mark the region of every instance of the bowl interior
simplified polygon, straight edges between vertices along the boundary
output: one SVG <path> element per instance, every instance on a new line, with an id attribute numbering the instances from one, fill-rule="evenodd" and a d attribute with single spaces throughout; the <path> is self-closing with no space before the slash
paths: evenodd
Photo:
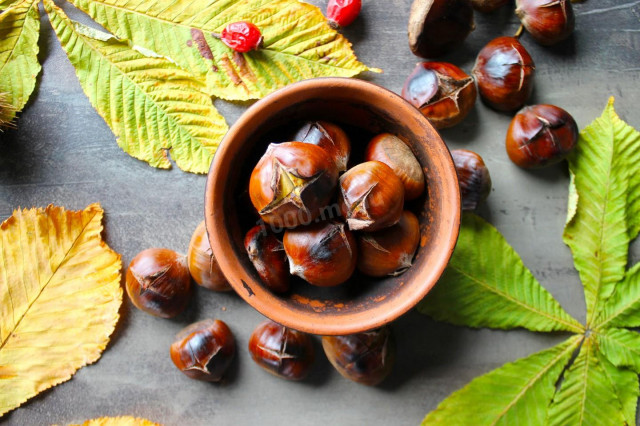
<path id="1" fill-rule="evenodd" d="M 317 79 L 290 85 L 256 103 L 239 119 L 229 132 L 216 155 L 208 178 L 205 205 L 206 221 L 213 252 L 227 278 L 238 294 L 264 315 L 286 326 L 316 334 L 349 334 L 378 327 L 394 319 L 415 305 L 437 281 L 450 257 L 458 234 L 460 209 L 459 190 L 451 157 L 440 137 L 421 114 L 398 96 L 376 85 L 352 79 Z M 340 125 L 350 137 L 352 145 L 350 166 L 362 161 L 365 146 L 372 137 L 383 132 L 395 133 L 409 145 L 423 168 L 427 184 L 425 197 L 406 204 L 406 208 L 416 213 L 420 222 L 421 241 L 413 266 L 399 277 L 373 278 L 356 273 L 347 283 L 331 288 L 319 288 L 294 278 L 291 292 L 281 295 L 271 292 L 263 286 L 245 251 L 243 243 L 245 232 L 260 222 L 248 196 L 248 185 L 251 172 L 269 144 L 289 141 L 299 125 L 308 120 L 327 120 Z"/>

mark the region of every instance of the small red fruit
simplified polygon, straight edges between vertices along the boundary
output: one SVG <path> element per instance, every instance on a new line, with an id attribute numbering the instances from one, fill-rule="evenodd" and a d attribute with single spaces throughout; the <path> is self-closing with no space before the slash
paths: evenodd
<path id="1" fill-rule="evenodd" d="M 354 21 L 360 12 L 362 4 L 360 0 L 329 0 L 327 7 L 327 17 L 331 26 L 335 28 L 348 26 Z"/>
<path id="2" fill-rule="evenodd" d="M 237 22 L 231 23 L 224 28 L 220 37 L 223 43 L 235 51 L 243 53 L 258 49 L 262 43 L 263 38 L 259 29 L 256 25 L 246 21 L 239 21 Z"/>

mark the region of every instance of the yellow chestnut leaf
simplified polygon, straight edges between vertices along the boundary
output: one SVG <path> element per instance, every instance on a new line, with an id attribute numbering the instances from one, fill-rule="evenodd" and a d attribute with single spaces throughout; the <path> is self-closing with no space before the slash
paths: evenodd
<path id="1" fill-rule="evenodd" d="M 68 425 L 71 426 L 160 426 L 160 424 L 150 421 L 146 419 L 129 416 L 122 416 L 118 417 L 104 417 L 88 420 L 81 424 L 83 425 Z"/>
<path id="2" fill-rule="evenodd" d="M 122 290 L 120 286 L 121 256 L 111 250 L 101 238 L 103 210 L 98 204 L 92 204 L 82 211 L 71 211 L 55 206 L 18 210 L 0 225 L 0 416 L 17 407 L 28 399 L 45 390 L 69 379 L 80 368 L 97 360 L 107 344 L 119 317 L 118 311 L 122 301 Z"/>

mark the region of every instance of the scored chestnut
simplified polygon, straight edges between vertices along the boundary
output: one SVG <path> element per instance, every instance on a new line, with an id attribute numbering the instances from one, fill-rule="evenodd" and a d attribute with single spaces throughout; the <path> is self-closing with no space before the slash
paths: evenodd
<path id="1" fill-rule="evenodd" d="M 335 188 L 338 176 L 336 165 L 325 150 L 313 144 L 294 141 L 277 144 L 270 144 L 267 150 L 254 169 L 250 178 L 249 193 L 252 203 L 264 221 L 273 227 L 288 228 L 311 222 L 319 216 L 321 209 L 328 204 Z"/>
<path id="2" fill-rule="evenodd" d="M 298 276 L 313 285 L 324 287 L 336 286 L 346 281 L 351 276 L 355 269 L 357 260 L 357 250 L 356 241 L 353 235 L 346 227 L 344 223 L 328 221 L 287 230 L 284 235 L 283 241 L 284 247 L 290 266 L 290 274 Z"/>
<path id="3" fill-rule="evenodd" d="M 573 9 L 570 0 L 516 0 L 516 14 L 524 27 L 539 44 L 546 45 L 551 45 L 559 42 L 565 39 L 573 32 L 575 24 L 575 19 Z"/>
<path id="4" fill-rule="evenodd" d="M 340 190 L 338 201 L 342 216 L 346 218 L 349 229 L 358 230 L 375 231 L 393 225 L 398 222 L 402 213 L 404 200 L 404 184 L 388 165 L 379 161 L 367 161 L 352 168 L 342 175 L 339 182 Z"/>
<path id="5" fill-rule="evenodd" d="M 422 62 L 417 64 L 413 71 L 406 80 L 402 89 L 402 96 L 422 112 L 437 129 L 449 128 L 457 124 L 465 118 L 475 103 L 477 95 L 477 91 L 473 78 L 453 64 L 442 62 Z"/>
<path id="6" fill-rule="evenodd" d="M 507 132 L 506 141 L 506 149 L 510 159 L 519 166 L 525 168 L 541 168 L 558 162 L 565 158 L 576 145 L 578 138 L 578 130 L 576 122 L 570 114 L 563 109 L 553 105 L 542 104 L 525 107 L 514 116 Z"/>
<path id="7" fill-rule="evenodd" d="M 480 12 L 485 13 L 491 12 L 507 4 L 510 0 L 470 0 L 472 7 L 476 10 Z"/>
<path id="8" fill-rule="evenodd" d="M 386 326 L 372 331 L 344 336 L 322 336 L 322 345 L 326 355 L 330 362 L 343 377 L 363 384 L 373 386 L 378 384 L 390 374 L 395 360 L 395 339 L 390 328 Z"/>
<path id="9" fill-rule="evenodd" d="M 126 290 L 133 304 L 138 308 L 153 315 L 165 318 L 174 317 L 184 310 L 189 300 L 191 288 L 191 277 L 187 266 L 186 257 L 177 253 L 173 250 L 161 248 L 150 248 L 142 251 L 135 256 L 128 267 L 126 275 Z"/>
<path id="10" fill-rule="evenodd" d="M 302 380 L 308 375 L 315 361 L 314 349 L 311 335 L 282 326 L 272 321 L 268 320 L 258 326 L 251 335 L 248 346 L 249 351 L 255 363 L 270 373 L 288 380 Z"/>
<path id="11" fill-rule="evenodd" d="M 476 209 L 479 204 L 487 198 L 490 193 L 492 184 L 489 172 L 481 156 L 472 151 L 464 149 L 451 150 L 451 155 L 453 159 L 458 179 L 460 189 L 462 204 L 462 210 L 467 211 L 472 211 Z"/>
<path id="12" fill-rule="evenodd" d="M 366 275 L 377 277 L 400 275 L 412 265 L 413 258 L 420 240 L 419 222 L 416 216 L 408 211 L 404 211 L 399 222 L 395 225 L 375 232 L 358 234 L 358 258 L 357 269 Z"/>
<path id="13" fill-rule="evenodd" d="M 179 332 L 170 348 L 170 357 L 177 368 L 190 378 L 199 380 L 215 382 L 220 381 L 230 365 L 235 355 L 236 349 L 235 339 L 227 325 L 221 320 L 206 319 L 190 325 Z"/>
<path id="14" fill-rule="evenodd" d="M 476 80 L 481 98 L 490 106 L 501 111 L 512 111 L 522 107 L 530 96 L 533 89 L 533 79 L 535 68 L 533 60 L 522 44 L 515 37 L 498 37 L 487 44 L 478 54 L 472 73 Z"/>
<path id="15" fill-rule="evenodd" d="M 264 227 L 257 225 L 246 233 L 244 244 L 249 257 L 266 287 L 275 292 L 281 293 L 288 291 L 290 285 L 289 274 L 286 256 L 282 242 L 277 239 L 275 235 Z"/>
<path id="16" fill-rule="evenodd" d="M 350 140 L 345 132 L 337 125 L 324 121 L 313 121 L 304 124 L 294 135 L 293 140 L 301 142 L 314 144 L 326 150 L 336 165 L 338 172 L 346 171 L 351 149 Z"/>
<path id="17" fill-rule="evenodd" d="M 199 285 L 205 288 L 216 291 L 229 291 L 232 289 L 222 272 L 212 251 L 209 241 L 204 220 L 196 228 L 191 238 L 188 251 L 187 259 L 189 271 L 194 281 Z"/>

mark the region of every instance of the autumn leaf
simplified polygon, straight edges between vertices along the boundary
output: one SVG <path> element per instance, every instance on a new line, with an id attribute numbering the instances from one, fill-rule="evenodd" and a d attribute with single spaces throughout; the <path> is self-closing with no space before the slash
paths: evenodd
<path id="1" fill-rule="evenodd" d="M 161 426 L 160 424 L 152 422 L 146 419 L 141 418 L 137 418 L 129 416 L 123 416 L 119 417 L 104 417 L 88 420 L 84 422 L 80 425 L 68 425 L 71 426 Z"/>
<path id="2" fill-rule="evenodd" d="M 68 211 L 60 207 L 49 206 L 45 209 L 16 210 L 11 217 L 0 225 L 0 416 L 17 407 L 28 399 L 53 386 L 70 379 L 76 370 L 97 360 L 106 346 L 117 321 L 122 298 L 120 283 L 121 258 L 101 240 L 103 210 L 96 203 L 81 211 Z"/>

